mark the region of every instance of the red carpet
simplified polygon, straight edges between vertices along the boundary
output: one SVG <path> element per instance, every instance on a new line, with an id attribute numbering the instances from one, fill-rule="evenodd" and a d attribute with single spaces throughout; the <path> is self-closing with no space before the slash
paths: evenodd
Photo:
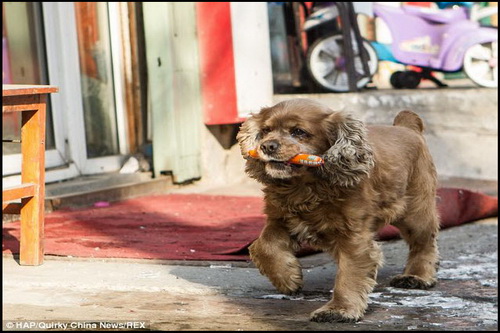
<path id="1" fill-rule="evenodd" d="M 262 213 L 263 203 L 261 198 L 253 197 L 242 197 L 171 194 L 173 195 L 150 196 L 114 203 L 110 207 L 57 211 L 46 215 L 45 228 L 45 253 L 49 255 L 106 258 L 128 258 L 190 260 L 248 260 L 246 248 L 259 234 L 265 222 L 265 217 Z M 449 227 L 491 216 L 497 216 L 499 199 L 466 190 L 439 189 L 439 207 L 443 228 Z M 12 253 L 19 253 L 19 222 L 6 224 L 3 228 L 3 252 Z M 396 228 L 388 227 L 381 231 L 378 238 L 385 240 L 399 236 Z"/>

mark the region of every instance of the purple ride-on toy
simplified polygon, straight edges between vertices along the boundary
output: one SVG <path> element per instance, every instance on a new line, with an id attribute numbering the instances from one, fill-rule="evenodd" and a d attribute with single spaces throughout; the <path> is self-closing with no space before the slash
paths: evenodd
<path id="1" fill-rule="evenodd" d="M 497 28 L 480 26 L 479 23 L 469 18 L 470 8 L 460 7 L 445 9 L 434 9 L 412 6 L 396 7 L 373 3 L 373 14 L 385 22 L 391 35 L 392 43 L 388 45 L 375 42 L 362 43 L 369 57 L 368 66 L 372 75 L 376 72 L 379 60 L 386 60 L 422 68 L 421 72 L 412 71 L 396 72 L 391 78 L 391 84 L 397 88 L 416 88 L 422 78 L 430 79 L 440 86 L 446 86 L 430 75 L 430 71 L 453 72 L 463 70 L 470 79 L 480 86 L 494 88 L 498 86 L 497 44 L 498 34 Z M 342 35 L 338 32 L 317 39 L 308 49 L 307 62 L 309 72 L 316 83 L 327 90 L 338 92 L 349 91 L 343 51 Z M 303 30 L 309 30 L 327 21 L 335 20 L 339 15 L 334 2 L 330 5 L 314 12 L 308 17 Z M 363 72 L 358 50 L 355 49 L 355 71 Z M 362 75 L 357 84 L 358 89 L 365 86 L 370 80 Z"/>

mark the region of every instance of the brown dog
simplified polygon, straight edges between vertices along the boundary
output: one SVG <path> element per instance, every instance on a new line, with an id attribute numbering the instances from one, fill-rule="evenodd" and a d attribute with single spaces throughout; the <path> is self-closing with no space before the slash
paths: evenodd
<path id="1" fill-rule="evenodd" d="M 262 274 L 266 275 L 280 292 L 290 294 L 299 291 L 302 285 L 302 274 L 300 264 L 294 254 L 302 241 L 332 255 L 338 266 L 332 300 L 311 314 L 312 321 L 356 321 L 362 318 L 367 306 L 368 295 L 376 284 L 377 269 L 382 265 L 383 256 L 374 236 L 379 228 L 391 224 L 397 227 L 411 249 L 404 272 L 391 280 L 391 287 L 428 289 L 435 285 L 438 260 L 437 238 L 439 227 L 439 220 L 436 208 L 436 170 L 422 133 L 423 121 L 412 111 L 402 111 L 395 117 L 394 126 L 371 126 L 366 128 L 363 123 L 342 112 L 335 112 L 320 103 L 306 99 L 293 99 L 262 110 L 246 120 L 237 136 L 242 153 L 247 159 L 246 172 L 264 185 L 266 224 L 260 236 L 250 247 L 251 258 Z M 297 166 L 286 162 L 299 153 L 319 155 L 326 161 L 322 167 Z M 256 148 L 260 158 L 249 158 L 248 152 Z"/>

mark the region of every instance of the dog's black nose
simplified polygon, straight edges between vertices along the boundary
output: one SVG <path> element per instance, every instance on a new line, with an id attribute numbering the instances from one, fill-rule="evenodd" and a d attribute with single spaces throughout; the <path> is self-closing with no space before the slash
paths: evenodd
<path id="1" fill-rule="evenodd" d="M 261 144 L 261 146 L 260 146 L 262 151 L 267 154 L 271 154 L 275 152 L 276 152 L 279 147 L 279 144 L 277 140 L 270 140 Z"/>

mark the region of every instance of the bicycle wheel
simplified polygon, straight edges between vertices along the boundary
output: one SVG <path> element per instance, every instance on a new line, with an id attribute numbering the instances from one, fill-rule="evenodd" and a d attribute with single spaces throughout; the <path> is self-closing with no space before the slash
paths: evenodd
<path id="1" fill-rule="evenodd" d="M 473 45 L 466 52 L 464 58 L 464 71 L 469 78 L 477 84 L 484 87 L 494 88 L 498 87 L 498 56 L 497 41 Z"/>
<path id="2" fill-rule="evenodd" d="M 310 74 L 316 84 L 327 90 L 335 92 L 344 92 L 349 91 L 348 76 L 346 62 L 347 60 L 344 55 L 343 36 L 339 34 L 334 34 L 318 40 L 312 44 L 308 51 L 307 58 L 307 67 Z M 354 64 L 355 70 L 359 77 L 356 83 L 357 88 L 361 88 L 370 82 L 371 78 L 378 68 L 378 58 L 375 50 L 368 41 L 363 40 L 363 45 L 369 57 L 368 64 L 370 77 L 363 77 L 363 68 L 357 44 L 353 42 L 354 55 Z"/>

